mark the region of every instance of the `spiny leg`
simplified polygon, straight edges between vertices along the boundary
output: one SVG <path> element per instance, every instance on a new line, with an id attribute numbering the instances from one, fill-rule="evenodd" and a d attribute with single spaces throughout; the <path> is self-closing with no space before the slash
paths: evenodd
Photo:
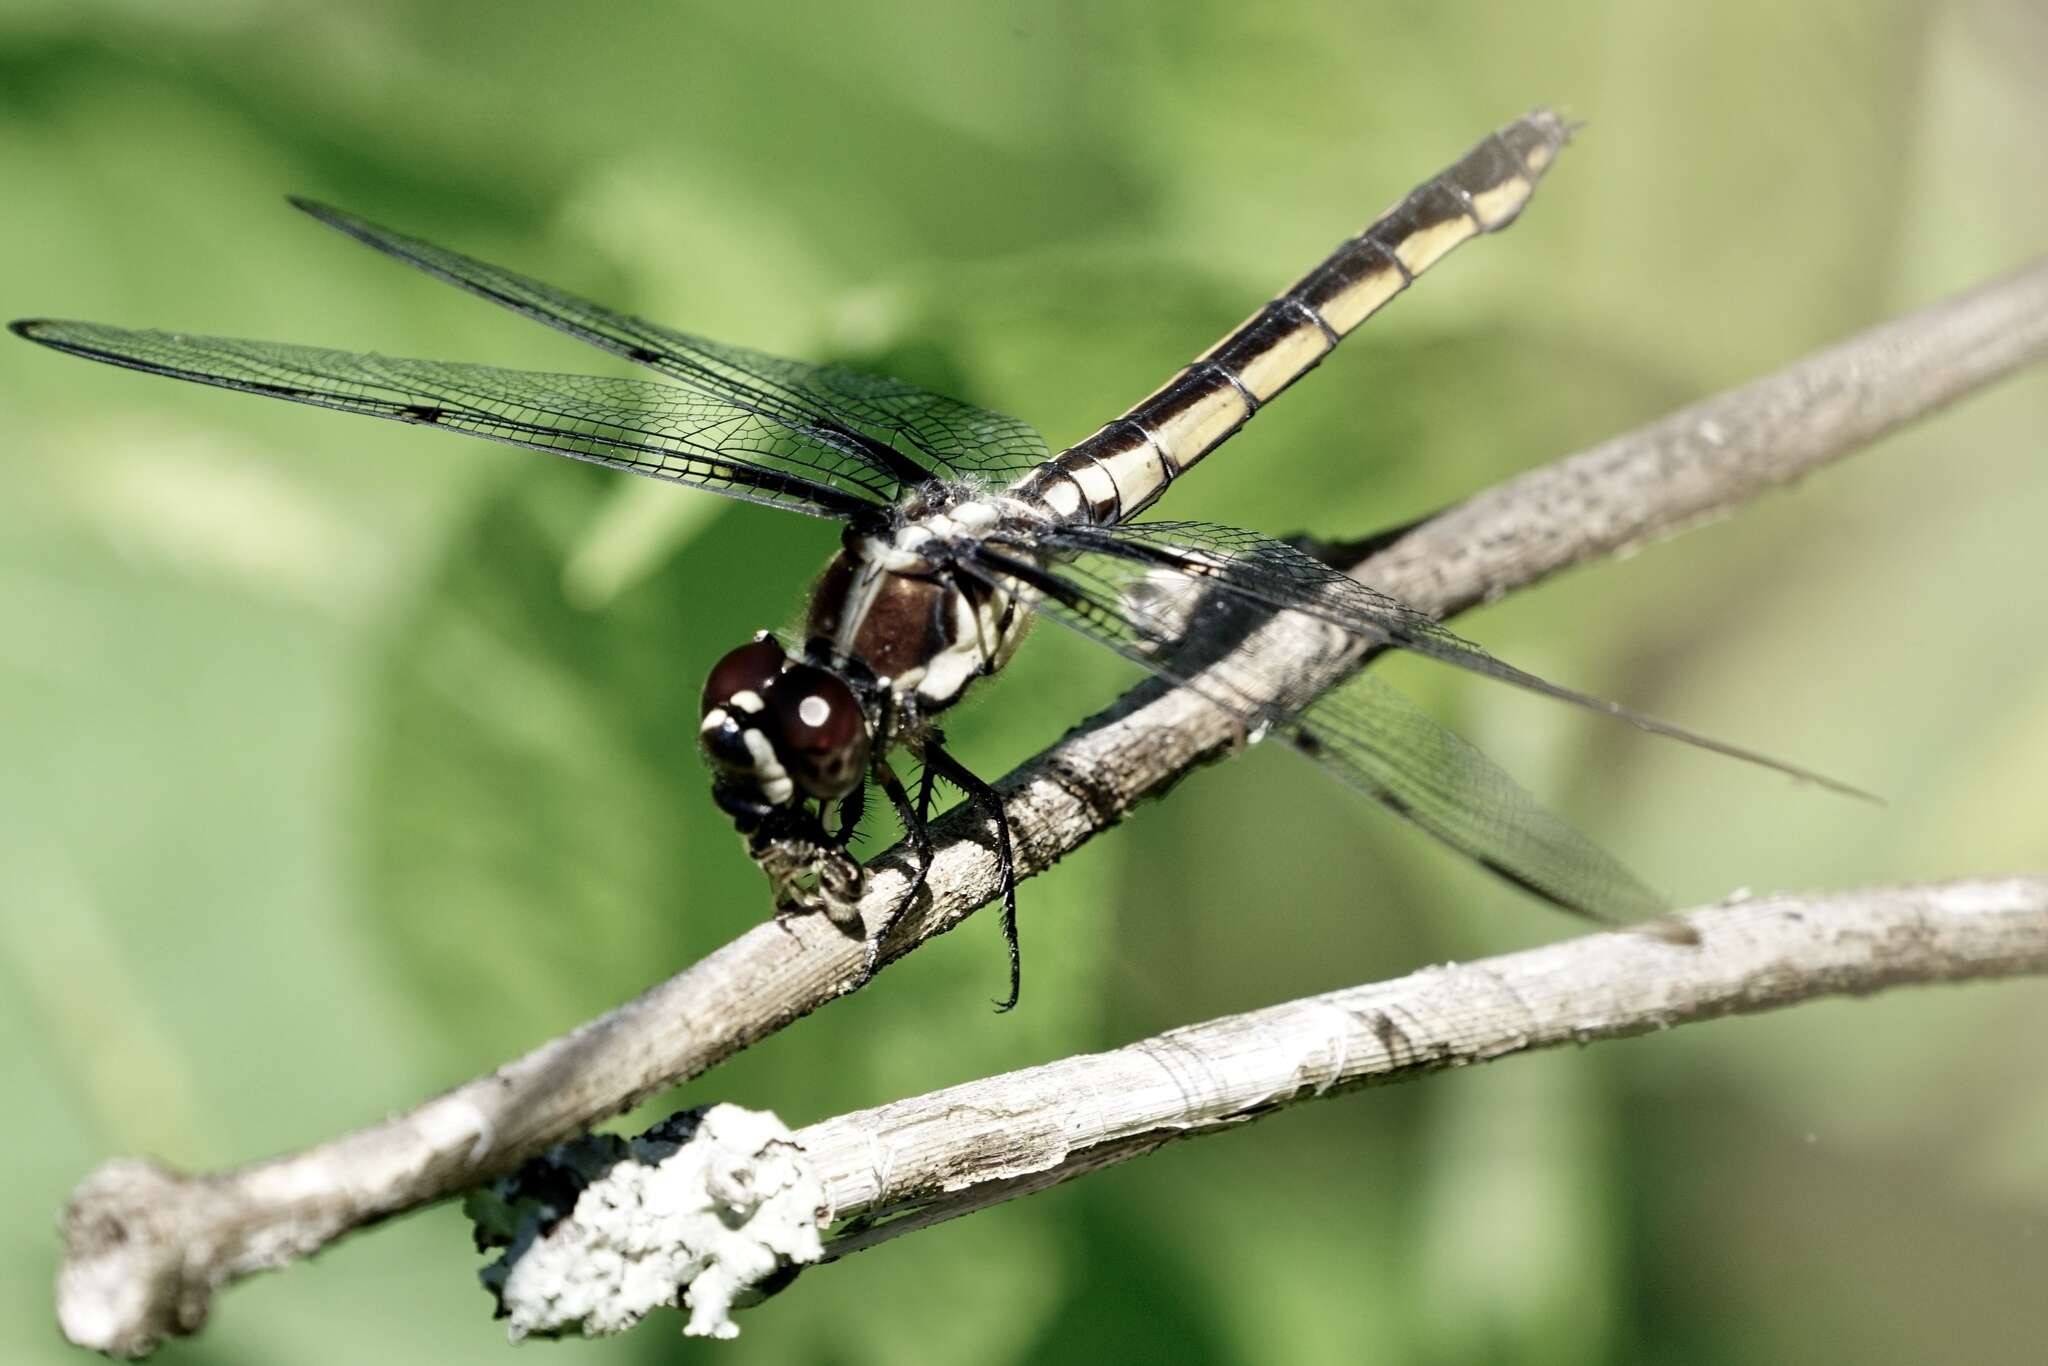
<path id="1" fill-rule="evenodd" d="M 924 742 L 923 753 L 927 769 L 959 787 L 991 819 L 996 835 L 996 847 L 1003 898 L 1001 925 L 1009 957 L 1010 979 L 1008 999 L 995 1002 L 998 1012 L 1007 1012 L 1018 1003 L 1021 983 L 1021 958 L 1017 930 L 1014 868 L 1010 829 L 1000 796 L 995 789 L 963 766 L 944 749 L 939 736 L 935 732 Z"/>
<path id="2" fill-rule="evenodd" d="M 916 809 L 917 818 L 920 823 L 928 823 L 936 776 L 929 761 L 921 761 L 920 766 L 921 772 Z"/>
<path id="3" fill-rule="evenodd" d="M 840 802 L 838 809 L 839 823 L 833 837 L 842 849 L 848 845 L 865 813 L 866 793 L 865 784 L 860 784 Z"/>
<path id="4" fill-rule="evenodd" d="M 917 871 L 910 887 L 868 941 L 867 971 L 871 974 L 881 945 L 904 913 L 908 911 L 926 885 L 933 860 L 933 851 L 925 818 L 928 811 L 931 779 L 928 763 L 920 787 L 920 800 L 914 807 L 901 780 L 883 758 L 876 756 L 871 761 L 871 771 L 891 801 L 903 824 L 917 861 Z"/>

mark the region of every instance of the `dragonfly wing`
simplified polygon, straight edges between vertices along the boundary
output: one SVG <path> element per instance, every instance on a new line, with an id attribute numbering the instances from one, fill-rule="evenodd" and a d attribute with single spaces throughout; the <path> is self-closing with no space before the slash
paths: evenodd
<path id="1" fill-rule="evenodd" d="M 1871 794 L 1801 766 L 1670 723 L 1549 681 L 1503 662 L 1424 613 L 1341 572 L 1290 543 L 1239 528 L 1187 521 L 1154 521 L 1101 526 L 1061 527 L 1045 543 L 1072 552 L 1092 553 L 1119 565 L 1115 576 L 1136 581 L 1156 571 L 1180 573 L 1213 589 L 1215 593 L 1272 612 L 1297 611 L 1357 636 L 1368 647 L 1399 648 L 1589 710 L 1620 719 L 1643 730 L 1859 798 L 1876 800 Z"/>
<path id="2" fill-rule="evenodd" d="M 1620 861 L 1550 811 L 1483 752 L 1436 721 L 1403 694 L 1368 671 L 1362 671 L 1280 725 L 1282 734 L 1296 747 L 1346 783 L 1410 821 L 1491 872 L 1561 908 L 1604 923 L 1626 923 L 1664 914 L 1669 904 Z"/>
<path id="3" fill-rule="evenodd" d="M 1480 750 L 1443 727 L 1394 688 L 1363 671 L 1319 696 L 1309 688 L 1300 645 L 1333 662 L 1361 658 L 1366 643 L 1353 633 L 1307 613 L 1271 611 L 1181 570 L 1153 565 L 1134 573 L 1132 560 L 1079 550 L 1050 565 L 992 548 L 976 556 L 975 569 L 1023 595 L 1044 613 L 1224 709 L 1254 737 L 1275 732 L 1342 780 L 1482 867 L 1561 908 L 1609 924 L 1659 915 L 1667 904 L 1624 865 L 1548 810 Z M 1290 646 L 1284 664 L 1256 647 L 1281 632 Z"/>
<path id="4" fill-rule="evenodd" d="M 275 343 L 126 329 L 87 323 L 32 319 L 10 325 L 17 334 L 61 351 L 133 369 L 250 393 L 422 425 L 438 426 L 818 516 L 843 518 L 883 502 L 890 488 L 871 469 L 823 436 L 807 434 L 717 398 L 650 381 L 519 371 L 469 364 L 392 357 Z"/>
<path id="5" fill-rule="evenodd" d="M 909 384 L 838 365 L 812 365 L 698 337 L 606 308 L 572 293 L 309 200 L 293 198 L 294 206 L 365 244 L 443 280 L 663 374 L 676 382 L 795 426 L 836 428 L 878 474 L 906 487 L 937 476 L 999 485 L 1048 457 L 1043 437 L 1023 421 L 930 393 Z"/>
<path id="6" fill-rule="evenodd" d="M 805 387 L 859 427 L 909 445 L 942 476 L 962 479 L 989 488 L 1000 488 L 1051 457 L 1046 440 L 1035 428 L 1022 420 L 922 390 L 907 383 L 840 365 L 806 368 Z"/>

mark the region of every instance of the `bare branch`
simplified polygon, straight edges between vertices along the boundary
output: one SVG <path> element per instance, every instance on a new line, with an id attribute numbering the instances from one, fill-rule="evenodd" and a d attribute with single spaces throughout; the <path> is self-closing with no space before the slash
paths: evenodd
<path id="1" fill-rule="evenodd" d="M 1725 1015 L 1760 1013 L 1827 996 L 1862 995 L 1901 985 L 1991 979 L 2048 972 L 2048 875 L 1734 901 L 1682 915 L 1699 939 L 1689 946 L 1640 932 L 1602 933 L 1470 963 L 1432 967 L 1393 981 L 1357 987 L 1178 1029 L 1110 1052 L 1074 1057 L 824 1121 L 796 1132 L 839 1219 L 851 1222 L 826 1244 L 829 1258 L 1144 1154 L 1176 1139 L 1218 1131 L 1327 1094 L 1560 1045 L 1626 1037 Z"/>
<path id="2" fill-rule="evenodd" d="M 574 1140 L 494 1186 L 471 1210 L 503 1256 L 485 1273 L 516 1336 L 624 1332 L 657 1306 L 688 1306 L 686 1333 L 736 1334 L 728 1311 L 800 1269 L 1153 1151 L 1174 1140 L 1220 1132 L 1315 1098 L 1540 1049 L 1640 1034 L 1690 1022 L 1920 983 L 1984 980 L 2048 971 L 2048 875 L 1728 902 L 1680 918 L 1695 938 L 1684 944 L 1634 931 L 1604 933 L 1473 963 L 1441 967 L 1183 1028 L 1109 1052 L 1073 1057 L 827 1120 L 791 1135 L 773 1118 L 721 1105 L 672 1117 L 631 1143 L 607 1135 Z M 840 1227 L 821 1247 L 821 1225 Z"/>
<path id="3" fill-rule="evenodd" d="M 725 1058 L 863 981 L 864 948 L 819 918 L 761 925 L 628 1004 L 410 1112 L 300 1152 L 225 1174 L 191 1177 L 135 1160 L 108 1163 L 81 1184 L 67 1212 L 58 1309 L 66 1334 L 80 1344 L 132 1354 L 200 1326 L 217 1286 L 306 1256 L 352 1229 L 459 1192 Z M 1729 510 L 1767 488 L 1789 482 L 2048 353 L 2048 260 L 1962 296 L 1882 326 L 1765 379 L 1484 494 L 1415 528 L 1352 572 L 1423 609 L 1442 614 Z M 1240 740 L 1229 721 L 1190 692 L 1144 685 L 999 782 L 1016 835 L 1019 876 L 1044 869 L 1199 763 L 1227 754 Z M 970 812 L 939 821 L 930 899 L 891 936 L 883 962 L 956 925 L 997 893 L 997 867 Z M 905 889 L 906 850 L 879 858 L 861 917 L 874 925 Z M 1307 654 L 1300 666 L 1334 683 L 1349 661 Z"/>

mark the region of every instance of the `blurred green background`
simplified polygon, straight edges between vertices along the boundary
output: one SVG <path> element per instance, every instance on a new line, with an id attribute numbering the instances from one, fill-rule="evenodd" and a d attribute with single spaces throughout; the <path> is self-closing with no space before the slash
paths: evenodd
<path id="1" fill-rule="evenodd" d="M 0 310 L 606 373 L 606 359 L 324 233 L 279 199 L 305 192 L 713 337 L 880 368 L 1031 419 L 1062 445 L 1145 392 L 1396 196 L 1526 107 L 1552 101 L 1590 122 L 1514 232 L 1460 253 L 1174 494 L 1166 512 L 1342 537 L 1398 522 L 2018 263 L 2048 242 L 2048 18 L 2028 0 L 1536 6 L 1259 4 L 770 6 L 0 0 Z M 246 1162 L 376 1119 L 574 1025 L 745 929 L 766 909 L 760 882 L 710 802 L 690 734 L 703 670 L 752 629 L 789 621 L 833 528 L 477 443 L 117 373 L 8 342 L 0 351 L 7 435 L 0 515 L 0 1084 L 12 1105 L 0 1233 L 0 1357 L 70 1361 L 50 1322 L 53 1221 L 69 1187 L 103 1157 L 144 1152 L 193 1170 Z M 2024 1361 L 2048 1342 L 2048 987 L 2027 983 L 1895 994 L 1492 1067 L 1312 1107 L 893 1244 L 807 1277 L 725 1344 L 681 1343 L 672 1315 L 623 1340 L 529 1349 L 573 1361 Z M 1873 810 L 1419 666 L 1394 676 L 1676 899 L 2016 870 L 2048 864 L 2047 381 L 2035 374 L 1715 528 L 1468 616 L 1460 627 L 1523 666 L 1887 793 Z M 1229 1011 L 1576 932 L 1374 813 L 1285 752 L 1210 769 L 1023 891 L 1027 995 L 1016 1015 L 991 1015 L 1002 959 L 990 916 L 648 1111 L 721 1099 L 774 1108 L 792 1124 Z M 505 1355 L 458 1216 L 438 1208 L 234 1291 L 172 1362 L 496 1361 Z M 998 775 L 1131 681 L 1123 666 L 1047 628 L 950 728 L 970 763 Z"/>

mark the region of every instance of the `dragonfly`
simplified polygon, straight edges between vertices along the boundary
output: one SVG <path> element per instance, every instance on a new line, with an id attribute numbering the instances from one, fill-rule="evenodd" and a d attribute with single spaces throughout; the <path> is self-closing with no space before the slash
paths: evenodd
<path id="1" fill-rule="evenodd" d="M 371 248 L 653 372 L 657 379 L 559 374 L 47 319 L 12 322 L 15 334 L 62 352 L 167 377 L 482 437 L 840 523 L 843 534 L 794 632 L 761 631 L 718 661 L 702 690 L 700 744 L 717 802 L 768 879 L 777 913 L 821 912 L 867 939 L 869 971 L 889 930 L 926 890 L 934 853 L 929 827 L 936 783 L 953 785 L 985 820 L 998 864 L 1011 1009 L 1021 986 L 1012 836 L 998 792 L 950 752 L 938 719 L 1014 654 L 1033 618 L 1047 616 L 1224 710 L 1250 741 L 1274 734 L 1351 786 L 1473 862 L 1549 904 L 1608 924 L 1653 919 L 1667 904 L 1619 860 L 1549 811 L 1490 759 L 1359 665 L 1395 648 L 1624 720 L 1655 733 L 1855 795 L 1857 790 L 1796 765 L 1689 731 L 1514 668 L 1420 611 L 1345 574 L 1295 543 L 1228 526 L 1141 517 L 1167 489 L 1457 245 L 1512 225 L 1570 137 L 1566 121 L 1542 108 L 1503 126 L 1399 201 L 1141 402 L 1059 454 L 1026 422 L 845 365 L 803 363 L 677 331 L 308 199 L 290 203 Z M 905 893 L 870 935 L 856 913 L 865 872 L 849 850 L 876 787 L 904 826 L 917 869 Z M 1340 687 L 1317 691 L 1263 642 L 1306 634 L 1330 643 L 1353 667 Z M 919 763 L 915 794 L 890 762 L 899 750 Z"/>

